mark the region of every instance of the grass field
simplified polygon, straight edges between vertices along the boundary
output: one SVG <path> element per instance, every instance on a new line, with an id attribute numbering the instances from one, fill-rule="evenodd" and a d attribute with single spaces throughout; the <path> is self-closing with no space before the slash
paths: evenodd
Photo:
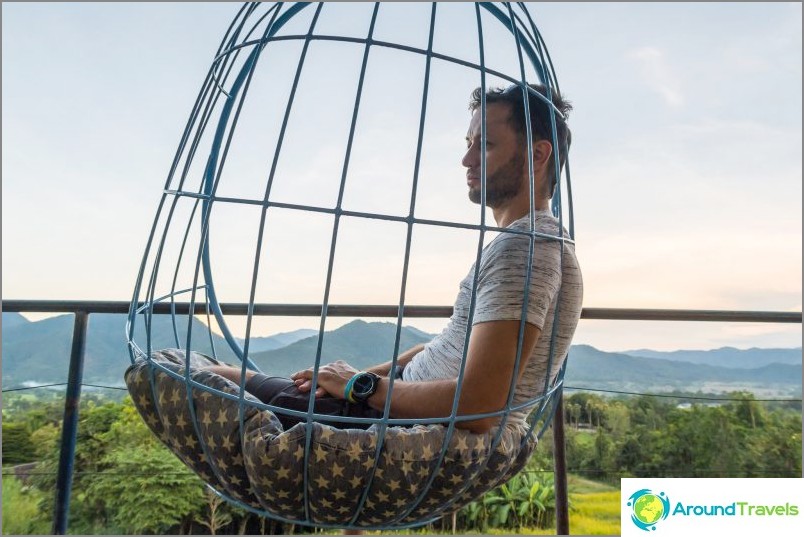
<path id="1" fill-rule="evenodd" d="M 620 521 L 621 511 L 621 500 L 619 488 L 570 475 L 568 479 L 568 486 L 570 503 L 569 522 L 571 535 L 619 535 L 621 531 Z"/>
<path id="2" fill-rule="evenodd" d="M 619 488 L 589 480 L 576 476 L 568 475 L 568 486 L 570 502 L 569 521 L 571 535 L 619 535 L 621 531 L 620 520 L 621 513 Z M 555 535 L 555 528 L 546 529 L 530 528 L 521 528 L 512 534 L 521 535 Z M 490 529 L 485 532 L 462 532 L 461 535 L 512 535 L 511 530 L 498 530 Z M 375 534 L 433 534 L 425 529 L 390 532 L 378 532 Z"/>

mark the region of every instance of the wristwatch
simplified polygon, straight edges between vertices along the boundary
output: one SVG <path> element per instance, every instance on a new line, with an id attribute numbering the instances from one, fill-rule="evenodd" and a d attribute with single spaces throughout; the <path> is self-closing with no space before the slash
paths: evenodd
<path id="1" fill-rule="evenodd" d="M 354 401 L 363 402 L 373 395 L 377 391 L 381 377 L 375 373 L 369 372 L 358 372 L 351 380 L 351 390 L 349 394 Z"/>

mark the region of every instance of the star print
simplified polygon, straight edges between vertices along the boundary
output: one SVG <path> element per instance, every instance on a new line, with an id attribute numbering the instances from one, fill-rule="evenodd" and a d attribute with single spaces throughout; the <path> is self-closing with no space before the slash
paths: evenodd
<path id="1" fill-rule="evenodd" d="M 343 477 L 343 472 L 344 468 L 340 466 L 336 463 L 334 463 L 332 467 L 332 473 L 333 477 L 339 477 L 337 476 Z"/>
<path id="2" fill-rule="evenodd" d="M 329 484 L 329 480 L 324 477 L 326 476 L 321 475 L 320 477 L 315 480 L 314 481 L 320 486 L 318 487 L 325 488 Z"/>
<path id="3" fill-rule="evenodd" d="M 362 453 L 358 440 L 356 440 L 350 444 L 348 452 L 349 457 L 351 462 L 356 462 L 360 460 Z"/>
<path id="4" fill-rule="evenodd" d="M 413 470 L 412 465 L 413 467 L 413 463 L 409 461 L 404 461 L 402 464 L 402 471 L 407 477 L 408 472 L 412 472 Z"/>
<path id="5" fill-rule="evenodd" d="M 218 423 L 222 426 L 226 424 L 228 420 L 227 417 L 226 413 L 224 409 L 220 409 L 222 410 L 219 410 L 218 417 L 216 421 Z"/>
<path id="6" fill-rule="evenodd" d="M 176 423 L 176 427 L 183 429 L 188 425 L 184 418 L 184 414 L 179 414 Z"/>
<path id="7" fill-rule="evenodd" d="M 325 461 L 327 457 L 327 453 L 325 449 L 319 445 L 315 449 L 316 462 L 318 462 Z"/>

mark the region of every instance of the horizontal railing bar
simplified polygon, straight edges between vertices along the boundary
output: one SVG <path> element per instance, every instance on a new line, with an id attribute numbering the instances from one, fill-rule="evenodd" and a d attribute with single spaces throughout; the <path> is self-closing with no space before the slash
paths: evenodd
<path id="1" fill-rule="evenodd" d="M 610 320 L 663 321 L 697 321 L 730 322 L 788 323 L 802 323 L 802 312 L 758 311 L 703 310 L 669 309 L 610 308 L 583 308 L 581 319 Z"/>
<path id="2" fill-rule="evenodd" d="M 742 322 L 769 323 L 802 323 L 802 312 L 663 309 L 617 308 L 583 308 L 581 318 L 591 320 L 677 321 Z M 8 312 L 67 313 L 74 312 L 128 314 L 130 303 L 123 301 L 43 300 L 2 300 L 2 310 Z M 398 305 L 328 305 L 327 315 L 335 317 L 398 317 Z M 310 304 L 254 304 L 254 316 L 321 316 L 321 305 Z M 451 316 L 453 307 L 449 306 L 412 306 L 404 306 L 404 316 L 411 318 L 439 318 Z M 168 314 L 174 311 L 179 314 L 188 314 L 189 302 L 161 302 L 154 304 L 153 311 L 157 314 Z M 220 308 L 225 315 L 247 315 L 248 303 L 223 303 Z M 204 303 L 195 303 L 195 314 L 206 314 L 206 308 Z"/>

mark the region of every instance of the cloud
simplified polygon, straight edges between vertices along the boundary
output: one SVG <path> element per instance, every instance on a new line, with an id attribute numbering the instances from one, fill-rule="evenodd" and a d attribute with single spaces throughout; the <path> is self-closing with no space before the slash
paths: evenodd
<path id="1" fill-rule="evenodd" d="M 669 106 L 678 107 L 684 105 L 684 99 L 677 76 L 675 76 L 667 62 L 662 51 L 653 47 L 642 47 L 629 53 L 628 57 L 638 63 L 640 75 L 647 87 L 658 93 Z"/>

